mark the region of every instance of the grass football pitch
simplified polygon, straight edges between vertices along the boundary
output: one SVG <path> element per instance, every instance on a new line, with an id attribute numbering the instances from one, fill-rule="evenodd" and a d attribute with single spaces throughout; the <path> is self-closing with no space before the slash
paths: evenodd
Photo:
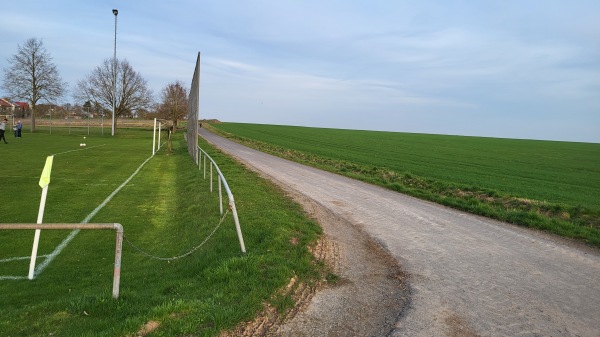
<path id="1" fill-rule="evenodd" d="M 300 207 L 286 199 L 281 191 L 204 143 L 200 144 L 217 161 L 234 194 L 248 254 L 241 254 L 231 213 L 217 229 L 220 218 L 217 192 L 209 192 L 209 184 L 188 154 L 182 133 L 175 134 L 171 152 L 164 145 L 152 159 L 152 131 L 143 129 L 119 129 L 116 137 L 37 133 L 23 133 L 23 138 L 16 139 L 8 135 L 9 144 L 0 144 L 3 167 L 1 178 L 0 223 L 36 223 L 41 193 L 38 183 L 47 156 L 55 154 L 43 223 L 122 223 L 127 239 L 151 255 L 168 258 L 184 254 L 200 244 L 214 231 L 214 235 L 188 257 L 168 261 L 154 259 L 123 243 L 120 298 L 112 299 L 112 286 L 115 240 L 114 231 L 81 231 L 57 253 L 57 249 L 72 232 L 67 230 L 42 230 L 37 265 L 52 257 L 43 270 L 37 269 L 34 280 L 27 280 L 34 230 L 1 230 L 0 238 L 0 336 L 106 336 L 135 335 L 148 326 L 153 326 L 153 335 L 162 336 L 182 335 L 211 336 L 251 318 L 268 303 L 283 311 L 294 305 L 291 297 L 276 292 L 295 276 L 309 283 L 320 277 L 321 270 L 306 247 L 315 242 L 321 229 L 313 222 L 305 218 Z M 107 202 L 108 197 L 131 176 L 130 181 Z"/>

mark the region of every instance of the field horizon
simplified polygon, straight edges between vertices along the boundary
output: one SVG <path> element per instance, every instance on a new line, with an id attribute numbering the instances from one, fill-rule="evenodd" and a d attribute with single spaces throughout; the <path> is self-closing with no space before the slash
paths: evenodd
<path id="1" fill-rule="evenodd" d="M 553 139 L 529 138 L 516 138 L 480 135 L 434 133 L 401 131 L 387 130 L 366 129 L 338 128 L 301 125 L 274 124 L 262 123 L 234 122 L 223 121 L 213 118 L 199 120 L 203 123 L 208 123 L 209 125 L 226 124 L 238 124 L 257 125 L 269 127 L 280 127 L 303 128 L 327 130 L 355 131 L 364 132 L 387 133 L 393 133 L 430 136 L 439 136 L 462 137 L 472 138 L 495 139 L 501 140 L 534 141 L 549 142 L 570 143 L 593 144 L 600 144 L 600 142 L 592 142 L 576 141 Z"/>

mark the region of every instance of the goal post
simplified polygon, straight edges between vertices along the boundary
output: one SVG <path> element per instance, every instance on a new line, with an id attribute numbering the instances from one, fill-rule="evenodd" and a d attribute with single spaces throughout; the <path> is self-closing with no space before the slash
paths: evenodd
<path id="1" fill-rule="evenodd" d="M 170 132 L 168 127 L 168 123 L 166 120 L 162 119 L 154 118 L 153 121 L 153 134 L 152 151 L 152 155 L 154 156 L 156 152 L 160 150 L 161 146 L 161 134 L 163 130 L 163 126 L 165 129 L 165 131 Z"/>
<path id="2" fill-rule="evenodd" d="M 116 230 L 115 258 L 113 276 L 113 290 L 112 295 L 116 300 L 119 296 L 121 266 L 122 246 L 124 230 L 121 224 L 117 223 L 67 223 L 34 224 L 33 224 L 20 223 L 18 224 L 0 224 L 0 230 L 35 230 L 37 231 L 42 229 L 47 230 L 66 230 L 70 229 L 87 230 Z"/>

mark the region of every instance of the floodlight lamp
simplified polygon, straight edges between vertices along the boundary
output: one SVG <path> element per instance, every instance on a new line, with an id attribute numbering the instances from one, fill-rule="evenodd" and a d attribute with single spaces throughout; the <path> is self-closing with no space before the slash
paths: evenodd
<path id="1" fill-rule="evenodd" d="M 112 11 L 115 16 L 119 15 L 118 14 L 118 10 L 117 9 L 113 9 Z"/>

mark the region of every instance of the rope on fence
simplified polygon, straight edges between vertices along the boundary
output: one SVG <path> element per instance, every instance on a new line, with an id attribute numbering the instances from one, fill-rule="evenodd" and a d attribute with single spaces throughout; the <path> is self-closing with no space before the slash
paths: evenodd
<path id="1" fill-rule="evenodd" d="M 170 261 L 179 259 L 190 255 L 200 248 L 210 239 L 220 226 L 223 222 L 228 214 L 230 209 L 228 207 L 223 216 L 215 227 L 212 231 L 200 244 L 196 246 L 186 253 L 178 256 L 166 258 L 167 257 L 161 257 L 153 255 L 143 250 L 136 246 L 124 236 L 124 240 L 133 248 L 139 252 L 153 259 L 165 261 Z"/>

